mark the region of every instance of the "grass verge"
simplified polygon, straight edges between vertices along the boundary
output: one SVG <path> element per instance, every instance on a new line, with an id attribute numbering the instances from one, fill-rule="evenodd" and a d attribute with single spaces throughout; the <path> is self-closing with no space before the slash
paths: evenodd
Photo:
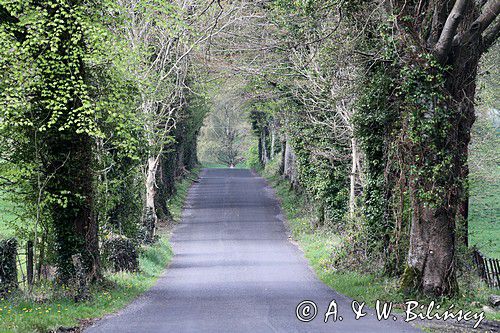
<path id="1" fill-rule="evenodd" d="M 393 302 L 397 310 L 402 307 L 403 303 L 408 300 L 399 290 L 399 280 L 395 278 L 384 277 L 373 274 L 365 274 L 358 272 L 337 271 L 333 267 L 333 249 L 340 244 L 340 237 L 328 230 L 313 228 L 311 222 L 313 218 L 311 211 L 307 206 L 305 199 L 292 190 L 288 182 L 282 179 L 270 170 L 266 170 L 261 173 L 274 189 L 279 199 L 292 236 L 297 242 L 320 280 L 340 293 L 360 302 L 365 302 L 368 306 L 373 308 L 377 299 L 383 302 Z M 461 294 L 451 299 L 442 298 L 434 301 L 440 305 L 442 310 L 446 310 L 453 303 L 455 309 L 470 310 L 476 312 L 481 311 L 482 306 L 488 303 L 488 296 L 492 294 L 499 294 L 498 290 L 489 289 L 475 277 L 473 290 L 468 290 L 466 286 L 461 286 Z M 485 312 L 487 320 L 500 320 L 500 312 Z M 420 298 L 421 304 L 429 304 L 432 299 Z M 467 286 L 471 286 L 469 280 Z"/>
<path id="2" fill-rule="evenodd" d="M 75 303 L 69 292 L 61 288 L 55 288 L 49 284 L 35 287 L 32 295 L 28 295 L 21 290 L 9 294 L 5 297 L 0 299 L 0 332 L 44 332 L 57 331 L 60 327 L 69 328 L 77 328 L 95 319 L 122 309 L 134 299 L 152 287 L 170 261 L 173 255 L 169 242 L 169 233 L 160 233 L 161 235 L 158 242 L 150 246 L 143 246 L 140 251 L 140 270 L 136 273 L 121 272 L 117 273 L 105 273 L 105 282 L 91 286 L 91 300 L 83 302 Z M 180 219 L 182 209 L 189 189 L 199 170 L 196 169 L 176 185 L 176 195 L 170 199 L 168 205 L 172 212 L 175 222 Z"/>
<path id="3" fill-rule="evenodd" d="M 170 198 L 167 204 L 169 210 L 175 223 L 181 220 L 182 214 L 182 210 L 190 188 L 193 183 L 197 178 L 201 168 L 197 167 L 191 171 L 188 175 L 177 183 L 175 187 L 176 187 L 175 195 Z"/>

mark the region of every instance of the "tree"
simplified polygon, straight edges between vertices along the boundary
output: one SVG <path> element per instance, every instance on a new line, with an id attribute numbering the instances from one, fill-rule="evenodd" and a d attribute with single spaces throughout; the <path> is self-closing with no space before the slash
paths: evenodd
<path id="1" fill-rule="evenodd" d="M 99 9 L 99 5 L 89 5 L 79 1 L 47 1 L 42 3 L 33 2 L 1 4 L 2 20 L 2 42 L 7 44 L 7 54 L 2 54 L 3 79 L 4 84 L 1 97 L 3 126 L 7 133 L 21 135 L 23 144 L 15 148 L 19 164 L 29 163 L 35 152 L 34 158 L 39 162 L 38 168 L 44 179 L 49 211 L 55 234 L 58 270 L 61 282 L 67 282 L 74 273 L 71 256 L 79 253 L 83 256 L 85 268 L 91 279 L 99 277 L 98 226 L 93 211 L 94 194 L 93 189 L 93 138 L 101 134 L 95 122 L 96 111 L 87 82 L 89 66 L 87 60 L 99 54 L 88 47 L 99 39 L 87 24 L 96 18 L 88 13 Z M 29 146 L 36 143 L 36 152 Z"/>
<path id="2" fill-rule="evenodd" d="M 220 88 L 223 92 L 218 93 L 212 100 L 212 109 L 205 120 L 199 140 L 201 148 L 200 155 L 207 161 L 214 161 L 229 166 L 234 166 L 243 161 L 245 150 L 248 149 L 248 139 L 249 130 L 248 121 L 244 111 L 243 100 L 239 94 L 237 81 L 231 80 Z"/>
<path id="3" fill-rule="evenodd" d="M 407 172 L 411 206 L 411 224 L 409 252 L 403 282 L 405 289 L 418 290 L 431 295 L 449 295 L 457 292 L 455 255 L 456 249 L 456 225 L 467 218 L 467 200 L 466 185 L 468 173 L 467 158 L 471 127 L 474 121 L 474 105 L 478 64 L 481 56 L 496 40 L 500 25 L 498 18 L 500 5 L 497 1 L 483 2 L 458 0 L 452 1 L 406 2 L 384 3 L 374 26 L 382 30 L 381 40 L 386 44 L 386 50 L 380 50 L 380 46 L 375 44 L 369 51 L 373 54 L 382 54 L 385 59 L 373 59 L 372 73 L 385 73 L 390 82 L 387 93 L 390 98 L 388 108 L 400 115 L 391 122 L 402 132 L 398 139 L 391 137 L 403 156 L 403 170 Z M 367 39 L 374 37 L 374 31 L 366 32 Z M 390 26 L 385 25 L 386 20 L 390 18 Z"/>

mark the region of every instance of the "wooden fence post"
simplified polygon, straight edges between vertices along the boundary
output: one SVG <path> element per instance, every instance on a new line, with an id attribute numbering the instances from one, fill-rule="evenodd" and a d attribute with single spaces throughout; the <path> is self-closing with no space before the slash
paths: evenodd
<path id="1" fill-rule="evenodd" d="M 499 287 L 500 289 L 500 263 L 498 259 L 494 259 L 495 267 L 496 267 L 496 271 L 497 287 Z"/>
<path id="2" fill-rule="evenodd" d="M 33 285 L 34 265 L 33 245 L 33 241 L 29 240 L 28 239 L 27 246 L 27 263 L 26 261 L 27 267 L 27 281 L 29 286 Z"/>

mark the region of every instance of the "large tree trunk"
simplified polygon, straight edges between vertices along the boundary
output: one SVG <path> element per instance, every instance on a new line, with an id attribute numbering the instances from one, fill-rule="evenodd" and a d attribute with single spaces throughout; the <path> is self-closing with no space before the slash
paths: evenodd
<path id="1" fill-rule="evenodd" d="M 421 32 L 430 31 L 427 41 L 427 45 L 444 70 L 444 87 L 438 94 L 445 96 L 441 100 L 441 106 L 446 113 L 446 125 L 437 130 L 446 132 L 446 137 L 434 141 L 424 140 L 427 145 L 421 151 L 434 151 L 437 146 L 441 155 L 423 155 L 424 159 L 432 166 L 441 164 L 444 159 L 449 160 L 448 167 L 440 171 L 446 176 L 438 184 L 430 179 L 417 182 L 410 182 L 412 207 L 413 211 L 408 266 L 403 281 L 408 283 L 413 279 L 414 287 L 432 295 L 454 294 L 458 290 L 455 274 L 456 230 L 464 232 L 465 244 L 467 241 L 468 194 L 466 188 L 468 173 L 467 160 L 471 129 L 475 119 L 474 105 L 478 65 L 480 57 L 497 39 L 500 26 L 498 19 L 500 12 L 500 5 L 499 1 L 483 2 L 475 2 L 463 0 L 457 0 L 451 9 L 449 2 L 441 1 L 435 2 L 442 13 L 434 16 L 435 22 L 428 22 L 429 26 L 424 26 Z M 431 191 L 436 185 L 444 189 L 440 204 L 432 205 L 418 197 L 417 190 Z"/>
<path id="2" fill-rule="evenodd" d="M 80 253 L 83 259 L 86 271 L 89 279 L 100 278 L 98 242 L 98 228 L 97 221 L 93 213 L 93 174 L 91 169 L 92 153 L 92 141 L 88 135 L 56 131 L 52 131 L 52 135 L 47 139 L 49 163 L 47 167 L 48 174 L 55 175 L 47 186 L 48 193 L 56 198 L 63 197 L 66 204 L 54 203 L 51 208 L 51 212 L 56 238 L 58 272 L 62 283 L 66 283 L 74 274 L 74 268 L 72 264 L 72 255 Z"/>
<path id="3" fill-rule="evenodd" d="M 454 68 L 446 75 L 445 88 L 449 98 L 444 106 L 450 117 L 450 128 L 448 132 L 447 139 L 442 148 L 451 159 L 451 167 L 443 172 L 447 173 L 448 182 L 442 203 L 436 207 L 420 199 L 416 192 L 422 189 L 429 191 L 436 185 L 431 179 L 419 184 L 411 183 L 412 223 L 410 237 L 410 246 L 408 260 L 408 268 L 405 278 L 405 282 L 410 275 L 414 276 L 415 287 L 430 295 L 448 295 L 456 293 L 458 289 L 455 274 L 455 260 L 457 224 L 464 223 L 462 218 L 466 216 L 463 206 L 468 203 L 468 196 L 465 185 L 467 181 L 468 171 L 467 165 L 468 147 L 471 129 L 475 119 L 473 102 L 475 98 L 475 85 L 479 60 L 481 54 L 479 45 L 466 49 L 462 48 L 456 50 L 450 56 L 447 64 Z M 462 225 L 460 229 L 467 227 Z"/>
<path id="4" fill-rule="evenodd" d="M 284 176 L 285 167 L 286 151 L 286 139 L 282 141 L 281 142 L 281 157 L 279 170 L 279 174 L 282 176 Z"/>
<path id="5" fill-rule="evenodd" d="M 269 157 L 268 159 L 269 154 L 267 148 L 267 141 L 266 132 L 265 128 L 262 130 L 261 137 L 260 141 L 261 139 L 262 155 L 262 159 L 261 161 L 264 166 L 268 164 Z"/>
<path id="6" fill-rule="evenodd" d="M 284 177 L 289 179 L 293 187 L 297 187 L 297 173 L 295 169 L 296 168 L 295 163 L 295 158 L 296 158 L 291 145 L 288 140 L 285 143 L 284 164 L 284 171 L 283 173 Z"/>
<path id="7" fill-rule="evenodd" d="M 58 37 L 56 45 L 58 60 L 52 63 L 52 58 L 45 63 L 37 62 L 44 70 L 40 81 L 45 83 L 43 90 L 32 101 L 42 101 L 38 106 L 42 116 L 48 119 L 53 112 L 60 112 L 58 122 L 39 134 L 44 145 L 43 162 L 47 179 L 47 192 L 51 202 L 49 208 L 54 230 L 57 267 L 59 280 L 63 284 L 74 278 L 76 271 L 71 258 L 75 255 L 81 255 L 85 278 L 89 281 L 101 278 L 98 239 L 98 224 L 94 211 L 94 174 L 92 170 L 94 140 L 85 130 L 78 132 L 79 126 L 70 122 L 73 113 L 82 112 L 82 92 L 77 89 L 79 80 L 86 81 L 86 70 L 82 50 L 86 48 L 84 37 L 81 33 L 77 17 L 68 14 L 65 18 L 67 29 L 52 31 Z M 45 109 L 47 100 L 61 95 L 61 82 L 68 84 L 65 92 L 68 98 L 64 109 L 58 110 Z M 48 21 L 51 22 L 60 8 L 68 6 L 78 11 L 82 1 L 67 4 L 57 3 L 56 7 L 50 7 Z M 53 73 L 53 64 L 57 63 L 59 70 Z M 68 126 L 65 130 L 59 126 Z M 41 54 L 37 53 L 35 59 Z"/>
<path id="8" fill-rule="evenodd" d="M 291 168 L 292 156 L 291 147 L 289 141 L 285 141 L 285 145 L 283 159 L 283 173 L 284 177 L 290 179 L 291 173 Z"/>
<path id="9" fill-rule="evenodd" d="M 408 260 L 408 265 L 403 282 L 403 287 L 405 288 L 421 290 L 425 293 L 433 296 L 453 293 L 456 289 L 456 284 L 454 266 L 455 242 L 454 232 L 455 228 L 454 223 L 454 207 L 449 207 L 448 209 L 443 207 L 435 208 L 430 207 L 417 198 L 416 190 L 412 188 L 412 219 L 410 244 Z"/>
<path id="10" fill-rule="evenodd" d="M 457 106 L 456 102 L 448 106 L 453 110 L 454 118 L 448 138 L 450 142 L 446 143 L 452 147 L 447 151 L 453 161 L 449 170 L 445 171 L 450 182 L 443 196 L 441 204 L 435 205 L 421 199 L 417 192 L 422 190 L 431 191 L 436 185 L 431 178 L 421 183 L 410 181 L 412 213 L 412 220 L 408 261 L 408 269 L 404 280 L 407 288 L 410 276 L 412 276 L 414 288 L 421 290 L 430 295 L 449 295 L 457 292 L 457 286 L 455 275 L 455 260 L 457 223 L 465 223 L 461 217 L 464 202 L 467 202 L 467 193 L 464 185 L 467 180 L 467 151 L 470 138 L 470 130 L 474 120 L 474 110 L 472 102 L 474 98 L 474 89 L 468 90 L 465 84 L 461 93 L 453 96 L 454 101 L 460 101 Z M 464 77 L 468 77 L 467 73 L 463 73 Z"/>
<path id="11" fill-rule="evenodd" d="M 275 132 L 275 128 L 273 125 L 271 128 L 271 141 L 270 154 L 270 158 L 273 159 L 275 154 L 275 143 L 276 137 Z"/>

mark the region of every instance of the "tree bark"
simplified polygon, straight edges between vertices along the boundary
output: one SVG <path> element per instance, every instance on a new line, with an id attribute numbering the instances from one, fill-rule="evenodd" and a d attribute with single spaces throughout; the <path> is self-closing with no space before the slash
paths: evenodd
<path id="1" fill-rule="evenodd" d="M 349 208 L 349 214 L 352 219 L 354 217 L 355 209 L 355 187 L 356 183 L 357 165 L 359 164 L 357 148 L 356 140 L 353 136 L 353 138 L 351 138 L 351 156 L 352 162 L 350 178 L 350 185 Z"/>
<path id="2" fill-rule="evenodd" d="M 295 187 L 297 186 L 297 179 L 295 167 L 295 155 L 292 148 L 291 144 L 287 140 L 285 144 L 284 165 L 284 177 L 289 179 L 292 186 Z"/>
<path id="3" fill-rule="evenodd" d="M 265 167 L 267 165 L 269 160 L 268 156 L 267 144 L 266 131 L 267 130 L 263 129 L 261 136 L 262 155 L 262 163 Z"/>
<path id="4" fill-rule="evenodd" d="M 155 206 L 156 188 L 156 176 L 158 165 L 158 158 L 155 156 L 148 157 L 146 179 L 145 183 L 146 191 L 146 199 L 145 208 L 146 208 L 144 224 L 145 230 L 145 241 L 148 243 L 153 242 L 156 233 L 157 217 Z"/>
<path id="5" fill-rule="evenodd" d="M 411 235 L 408 259 L 408 266 L 403 281 L 403 287 L 408 290 L 422 290 L 423 292 L 432 296 L 451 294 L 455 292 L 457 287 L 454 266 L 455 245 L 454 228 L 454 207 L 447 209 L 443 207 L 435 208 L 430 207 L 419 200 L 415 188 L 412 188 L 411 200 L 412 202 L 412 221 L 410 235 Z"/>
<path id="6" fill-rule="evenodd" d="M 58 254 L 58 271 L 61 282 L 65 283 L 75 274 L 71 258 L 73 254 L 81 253 L 84 264 L 90 279 L 100 278 L 100 266 L 98 246 L 98 224 L 93 212 L 93 174 L 91 169 L 92 153 L 92 141 L 88 135 L 54 130 L 50 132 L 47 144 L 48 148 L 49 163 L 47 168 L 49 174 L 58 175 L 47 185 L 47 192 L 54 197 L 65 197 L 66 204 L 54 203 L 51 207 L 51 213 L 55 231 Z"/>
<path id="7" fill-rule="evenodd" d="M 273 159 L 275 154 L 275 129 L 273 125 L 271 128 L 271 143 L 270 154 L 270 158 Z"/>
<path id="8" fill-rule="evenodd" d="M 284 176 L 285 174 L 285 169 L 286 151 L 286 142 L 285 140 L 281 142 L 281 156 L 279 172 L 281 176 Z"/>

